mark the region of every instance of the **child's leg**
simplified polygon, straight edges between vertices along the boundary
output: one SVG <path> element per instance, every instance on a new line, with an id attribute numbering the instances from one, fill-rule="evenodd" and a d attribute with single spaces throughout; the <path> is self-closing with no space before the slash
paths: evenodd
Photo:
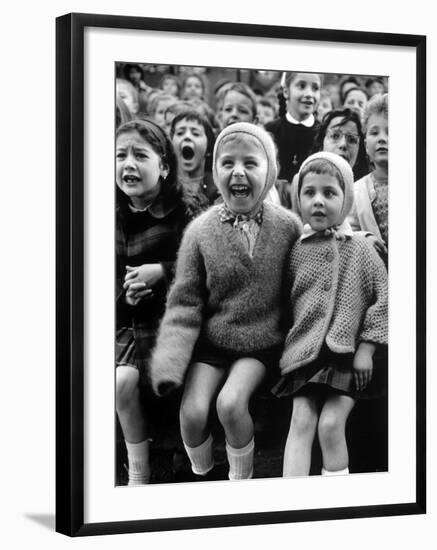
<path id="1" fill-rule="evenodd" d="M 345 434 L 346 421 L 355 404 L 355 400 L 349 396 L 333 394 L 327 398 L 320 415 L 318 430 L 319 439 L 322 452 L 324 473 L 344 471 L 346 474 L 349 461 L 348 452 Z"/>
<path id="2" fill-rule="evenodd" d="M 235 362 L 230 369 L 229 375 L 217 399 L 217 411 L 219 419 L 223 426 L 226 437 L 226 448 L 230 466 L 229 479 L 245 479 L 251 477 L 253 472 L 253 461 L 254 443 L 253 439 L 254 429 L 253 422 L 249 412 L 249 400 L 255 390 L 265 376 L 266 368 L 260 361 L 250 358 L 244 358 Z"/>
<path id="3" fill-rule="evenodd" d="M 318 418 L 318 412 L 316 395 L 311 394 L 306 395 L 299 395 L 293 398 L 293 408 L 289 431 L 284 452 L 283 473 L 283 477 L 304 476 L 309 475 L 311 463 L 311 452 L 317 426 Z"/>
<path id="4" fill-rule="evenodd" d="M 133 367 L 125 366 L 120 366 L 116 368 L 116 408 L 125 441 L 128 454 L 129 470 L 129 485 L 148 483 L 150 477 L 149 454 L 149 445 L 147 437 L 147 428 L 146 421 L 141 407 L 139 393 L 139 371 Z"/>
<path id="5" fill-rule="evenodd" d="M 204 475 L 213 467 L 212 450 L 212 439 L 209 432 L 208 423 L 211 405 L 227 373 L 225 369 L 220 369 L 204 363 L 195 363 L 189 367 L 185 382 L 185 386 L 180 409 L 180 423 L 183 442 L 192 466 L 193 472 L 199 475 Z"/>

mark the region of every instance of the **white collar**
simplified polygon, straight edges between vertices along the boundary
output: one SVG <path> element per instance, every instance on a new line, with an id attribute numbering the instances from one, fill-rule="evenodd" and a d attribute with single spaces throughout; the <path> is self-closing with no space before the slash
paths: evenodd
<path id="1" fill-rule="evenodd" d="M 129 203 L 128 205 L 131 212 L 136 213 L 146 212 L 150 207 L 151 206 L 150 204 L 143 208 L 144 209 L 139 209 L 135 207 L 131 204 Z"/>
<path id="2" fill-rule="evenodd" d="M 314 115 L 312 114 L 308 117 L 305 119 L 301 121 L 299 121 L 293 117 L 292 116 L 288 111 L 286 115 L 287 120 L 292 124 L 298 125 L 302 125 L 306 127 L 311 127 L 314 125 L 315 119 Z"/>
<path id="3" fill-rule="evenodd" d="M 332 235 L 338 240 L 344 240 L 353 236 L 353 232 L 350 225 L 346 220 L 342 224 L 327 229 L 323 231 L 314 231 L 309 224 L 305 224 L 303 228 L 303 232 L 299 240 L 304 240 L 314 235 L 319 234 L 323 234 L 324 236 L 328 236 Z"/>

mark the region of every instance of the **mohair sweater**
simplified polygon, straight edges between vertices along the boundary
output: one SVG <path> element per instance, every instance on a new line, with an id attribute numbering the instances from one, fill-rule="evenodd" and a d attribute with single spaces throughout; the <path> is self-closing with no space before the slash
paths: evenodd
<path id="1" fill-rule="evenodd" d="M 285 334 L 282 312 L 284 271 L 291 248 L 301 233 L 301 225 L 297 216 L 278 205 L 264 202 L 263 220 L 251 259 L 236 231 L 230 222 L 221 222 L 219 216 L 219 206 L 214 206 L 194 220 L 186 230 L 178 255 L 175 279 L 168 295 L 166 311 L 160 329 L 151 364 L 151 382 L 156 393 L 161 394 L 182 384 L 197 339 L 202 336 L 219 349 L 245 354 L 279 345 L 283 342 Z"/>
<path id="2" fill-rule="evenodd" d="M 283 375 L 316 360 L 324 342 L 335 353 L 353 353 L 361 341 L 386 345 L 388 340 L 388 297 L 387 274 L 384 264 L 376 252 L 363 236 L 356 235 L 345 240 L 336 240 L 332 235 L 328 237 L 317 234 L 307 239 L 299 240 L 294 247 L 290 256 L 289 275 L 292 287 L 289 300 L 293 316 L 292 327 L 287 336 L 283 355 L 279 364 Z"/>

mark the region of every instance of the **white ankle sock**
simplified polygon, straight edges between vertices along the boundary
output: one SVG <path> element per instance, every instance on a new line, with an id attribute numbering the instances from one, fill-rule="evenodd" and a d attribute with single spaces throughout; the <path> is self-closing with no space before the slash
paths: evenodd
<path id="1" fill-rule="evenodd" d="M 129 467 L 128 471 L 129 475 L 128 486 L 149 484 L 150 480 L 149 449 L 149 440 L 147 439 L 138 443 L 130 443 L 126 441 L 125 442 L 127 450 Z"/>
<path id="2" fill-rule="evenodd" d="M 184 446 L 191 463 L 192 471 L 197 475 L 206 475 L 214 466 L 214 462 L 213 458 L 212 449 L 213 439 L 211 433 L 203 443 L 196 447 L 190 447 L 184 443 Z"/>
<path id="3" fill-rule="evenodd" d="M 230 468 L 229 473 L 229 480 L 250 479 L 253 475 L 253 466 L 254 444 L 254 439 L 253 437 L 245 447 L 237 449 L 232 447 L 226 441 L 226 450 Z"/>
<path id="4" fill-rule="evenodd" d="M 321 474 L 324 476 L 332 476 L 345 475 L 349 474 L 349 470 L 347 466 L 346 468 L 340 470 L 334 471 L 329 471 L 322 467 Z"/>

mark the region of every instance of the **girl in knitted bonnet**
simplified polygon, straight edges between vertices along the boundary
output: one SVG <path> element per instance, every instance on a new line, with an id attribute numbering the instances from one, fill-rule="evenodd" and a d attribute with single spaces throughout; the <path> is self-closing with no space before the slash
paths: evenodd
<path id="1" fill-rule="evenodd" d="M 289 300 L 292 323 L 280 362 L 281 378 L 272 391 L 278 396 L 293 396 L 293 410 L 284 456 L 283 477 L 308 475 L 310 471 L 312 445 L 317 430 L 323 461 L 322 475 L 347 474 L 349 465 L 345 428 L 347 419 L 357 399 L 375 397 L 383 393 L 384 387 L 383 368 L 379 369 L 379 354 L 383 359 L 388 337 L 388 293 L 386 268 L 371 244 L 361 235 L 353 234 L 345 219 L 353 204 L 353 175 L 350 165 L 341 157 L 333 153 L 319 152 L 307 158 L 301 166 L 298 177 L 298 209 L 304 223 L 303 234 L 293 248 L 289 265 Z"/>
<path id="2" fill-rule="evenodd" d="M 167 307 L 160 329 L 151 367 L 152 385 L 159 396 L 185 383 L 180 412 L 181 436 L 195 475 L 205 477 L 214 465 L 209 419 L 211 408 L 215 405 L 219 420 L 224 429 L 229 467 L 229 479 L 245 479 L 253 476 L 254 432 L 253 423 L 248 406 L 252 395 L 270 369 L 278 362 L 285 335 L 281 304 L 283 272 L 290 249 L 301 234 L 301 224 L 296 215 L 264 200 L 277 177 L 275 146 L 267 132 L 253 124 L 242 122 L 228 126 L 217 137 L 213 154 L 213 178 L 225 202 L 213 206 L 193 221 L 187 228 L 179 250 L 175 278 L 167 299 Z"/>

